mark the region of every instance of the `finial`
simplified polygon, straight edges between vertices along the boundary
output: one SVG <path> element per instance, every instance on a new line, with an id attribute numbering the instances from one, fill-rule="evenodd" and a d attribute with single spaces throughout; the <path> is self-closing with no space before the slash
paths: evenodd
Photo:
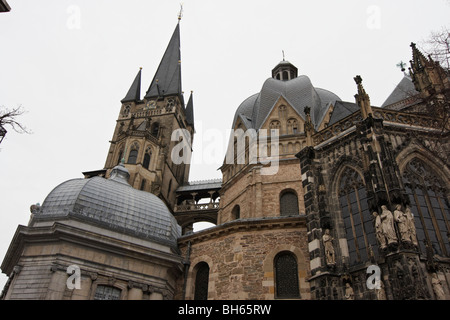
<path id="1" fill-rule="evenodd" d="M 184 4 L 180 3 L 180 10 L 178 16 L 178 20 L 180 21 L 183 15 L 183 5 Z"/>
<path id="2" fill-rule="evenodd" d="M 138 69 L 142 70 L 144 68 L 141 67 Z"/>
<path id="3" fill-rule="evenodd" d="M 360 85 L 362 83 L 362 79 L 360 75 L 358 75 L 354 77 L 354 82 L 355 80 L 356 84 Z"/>
<path id="4" fill-rule="evenodd" d="M 285 54 L 283 49 L 282 51 L 283 61 L 285 61 Z"/>
<path id="5" fill-rule="evenodd" d="M 405 63 L 402 61 L 400 61 L 396 66 L 402 69 L 400 70 L 403 72 L 405 72 L 406 68 L 405 70 L 406 63 Z"/>

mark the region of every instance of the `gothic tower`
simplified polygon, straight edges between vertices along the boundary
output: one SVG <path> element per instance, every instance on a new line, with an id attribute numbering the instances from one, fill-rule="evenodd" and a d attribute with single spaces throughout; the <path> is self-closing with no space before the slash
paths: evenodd
<path id="1" fill-rule="evenodd" d="M 175 189 L 188 181 L 190 156 L 192 148 L 194 129 L 193 104 L 192 91 L 186 106 L 184 99 L 181 82 L 180 26 L 178 22 L 157 70 L 145 96 L 141 98 L 141 69 L 137 74 L 127 94 L 121 101 L 122 103 L 105 165 L 107 177 L 111 171 L 118 163 L 123 162 L 130 173 L 130 184 L 135 188 L 153 193 L 162 199 L 169 207 L 173 211 L 175 200 Z M 178 148 L 182 140 L 184 148 Z"/>

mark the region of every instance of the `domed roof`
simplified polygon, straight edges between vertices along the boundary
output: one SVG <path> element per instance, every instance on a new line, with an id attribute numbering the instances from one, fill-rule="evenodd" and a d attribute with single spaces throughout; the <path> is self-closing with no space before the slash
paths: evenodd
<path id="1" fill-rule="evenodd" d="M 248 128 L 260 129 L 273 107 L 280 97 L 284 97 L 287 101 L 299 114 L 305 120 L 304 108 L 308 105 L 311 109 L 311 119 L 314 125 L 318 125 L 329 103 L 333 101 L 342 101 L 337 95 L 327 90 L 313 87 L 309 77 L 302 75 L 291 80 L 285 81 L 270 78 L 265 81 L 260 92 L 251 96 L 242 102 L 236 111 L 232 126 L 234 127 L 239 116 Z"/>
<path id="2" fill-rule="evenodd" d="M 128 184 L 129 172 L 122 164 L 114 168 L 109 179 L 97 176 L 89 179 L 74 179 L 64 182 L 51 191 L 44 201 L 39 211 L 34 218 L 39 219 L 50 219 L 64 217 L 71 217 L 109 229 L 139 237 L 164 243 L 172 246 L 176 245 L 177 238 L 181 236 L 181 229 L 177 224 L 176 220 L 161 199 L 150 193 L 134 189 Z"/>

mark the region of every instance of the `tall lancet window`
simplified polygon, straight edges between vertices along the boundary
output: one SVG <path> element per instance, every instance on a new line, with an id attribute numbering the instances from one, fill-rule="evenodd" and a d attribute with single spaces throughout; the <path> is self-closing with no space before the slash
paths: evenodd
<path id="1" fill-rule="evenodd" d="M 409 197 L 416 230 L 417 241 L 422 253 L 426 253 L 426 248 L 425 243 L 432 248 L 435 254 L 446 256 L 450 256 L 450 247 L 449 243 L 450 229 L 449 225 L 450 219 L 450 206 L 448 200 L 448 191 L 439 176 L 428 165 L 418 158 L 413 158 L 405 167 L 402 173 L 405 189 Z"/>
<path id="2" fill-rule="evenodd" d="M 339 179 L 338 188 L 340 204 L 348 246 L 351 265 L 366 262 L 370 256 L 370 247 L 376 257 L 378 253 L 378 246 L 374 230 L 373 219 L 368 207 L 366 190 L 364 182 L 360 174 L 350 167 L 346 167 L 343 171 Z"/>
<path id="3" fill-rule="evenodd" d="M 209 273 L 210 267 L 209 269 L 209 265 L 205 262 L 201 262 L 197 267 L 195 283 L 195 288 L 194 299 L 197 300 L 207 300 L 208 298 Z"/>

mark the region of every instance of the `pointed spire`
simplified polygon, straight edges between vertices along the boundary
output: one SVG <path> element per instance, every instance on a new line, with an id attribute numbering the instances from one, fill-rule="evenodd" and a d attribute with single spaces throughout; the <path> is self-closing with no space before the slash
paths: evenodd
<path id="1" fill-rule="evenodd" d="M 133 82 L 127 94 L 124 99 L 121 100 L 122 103 L 135 101 L 134 102 L 141 100 L 140 99 L 141 79 L 141 72 L 142 68 L 141 67 Z"/>
<path id="2" fill-rule="evenodd" d="M 194 117 L 193 100 L 193 92 L 192 90 L 186 107 L 186 119 L 187 123 L 193 126 L 194 126 Z"/>
<path id="3" fill-rule="evenodd" d="M 362 84 L 362 79 L 360 75 L 357 75 L 354 79 L 357 85 L 358 90 L 358 94 L 355 95 L 356 102 L 359 106 L 361 109 L 362 118 L 365 119 L 369 117 L 369 115 L 373 115 L 369 96 L 366 92 Z"/>
<path id="4" fill-rule="evenodd" d="M 180 31 L 179 24 L 178 22 L 165 52 L 150 86 L 144 98 L 154 98 L 172 95 L 177 95 L 182 97 L 181 76 L 181 65 L 180 42 Z"/>

